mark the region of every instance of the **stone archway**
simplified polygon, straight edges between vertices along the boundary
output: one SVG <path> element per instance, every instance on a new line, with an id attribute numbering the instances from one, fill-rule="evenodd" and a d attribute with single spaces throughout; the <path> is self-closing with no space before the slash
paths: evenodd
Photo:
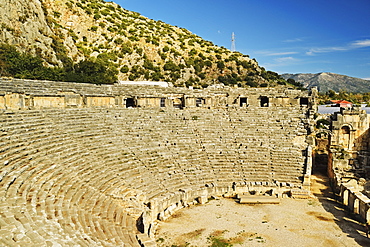
<path id="1" fill-rule="evenodd" d="M 350 144 L 351 136 L 350 132 L 351 132 L 350 126 L 344 125 L 346 126 L 342 126 L 340 130 L 340 138 L 339 143 L 345 148 L 349 148 Z"/>
<path id="2" fill-rule="evenodd" d="M 261 96 L 260 99 L 260 107 L 269 107 L 269 98 L 266 96 Z"/>

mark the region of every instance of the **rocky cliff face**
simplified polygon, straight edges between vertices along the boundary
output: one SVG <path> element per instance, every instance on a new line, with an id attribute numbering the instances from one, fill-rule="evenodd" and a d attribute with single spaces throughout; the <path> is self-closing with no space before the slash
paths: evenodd
<path id="1" fill-rule="evenodd" d="M 333 90 L 337 92 L 341 90 L 349 92 L 359 93 L 370 92 L 370 81 L 358 78 L 351 77 L 343 75 L 332 73 L 323 72 L 323 73 L 312 74 L 308 73 L 294 74 L 283 74 L 282 77 L 286 80 L 290 78 L 298 82 L 302 83 L 305 88 L 319 87 L 318 88 L 320 92 L 326 92 L 330 90 Z"/>
<path id="2" fill-rule="evenodd" d="M 185 29 L 172 26 L 162 22 L 149 19 L 131 11 L 126 10 L 114 3 L 101 0 L 2 0 L 0 4 L 0 42 L 16 45 L 20 51 L 29 52 L 41 57 L 49 66 L 62 66 L 71 61 L 76 62 L 86 59 L 97 59 L 110 60 L 119 71 L 119 80 L 163 80 L 170 81 L 177 85 L 204 85 L 221 82 L 228 84 L 250 85 L 267 84 L 275 86 L 280 77 L 275 73 L 267 73 L 263 68 L 259 67 L 255 60 L 237 52 L 232 52 L 225 48 L 216 46 L 211 42 L 203 39 Z"/>
<path id="3" fill-rule="evenodd" d="M 17 45 L 20 51 L 25 52 L 29 52 L 36 55 L 36 54 L 48 59 L 50 63 L 58 64 L 58 60 L 55 52 L 52 48 L 52 37 L 54 34 L 53 30 L 48 25 L 42 3 L 40 0 L 30 0 L 26 1 L 20 0 L 2 0 L 0 3 L 0 41 L 13 45 Z"/>

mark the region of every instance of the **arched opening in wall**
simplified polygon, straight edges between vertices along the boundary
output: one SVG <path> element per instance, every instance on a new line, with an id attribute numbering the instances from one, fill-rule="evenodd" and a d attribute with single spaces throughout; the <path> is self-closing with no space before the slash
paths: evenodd
<path id="1" fill-rule="evenodd" d="M 263 107 L 268 107 L 269 105 L 269 98 L 266 96 L 261 96 L 260 99 L 260 106 Z"/>
<path id="2" fill-rule="evenodd" d="M 245 107 L 247 104 L 247 98 L 245 97 L 240 97 L 240 107 Z"/>
<path id="3" fill-rule="evenodd" d="M 312 174 L 321 175 L 327 176 L 328 175 L 327 170 L 328 172 L 329 154 L 328 146 L 329 142 L 329 137 L 327 133 L 325 132 L 320 132 L 316 134 L 316 136 L 315 147 L 312 153 L 313 153 L 313 159 Z"/>
<path id="4" fill-rule="evenodd" d="M 202 98 L 196 98 L 196 106 L 199 107 L 200 107 L 205 104 L 205 100 Z"/>
<path id="5" fill-rule="evenodd" d="M 165 107 L 166 105 L 166 99 L 165 98 L 161 98 L 160 101 L 160 107 Z"/>
<path id="6" fill-rule="evenodd" d="M 313 151 L 313 161 L 312 174 L 327 176 L 328 162 L 328 154 L 326 150 L 318 149 L 317 149 Z"/>
<path id="7" fill-rule="evenodd" d="M 350 142 L 350 127 L 348 126 L 342 126 L 341 130 L 340 131 L 340 145 L 341 145 L 346 148 L 349 148 Z"/>
<path id="8" fill-rule="evenodd" d="M 127 98 L 126 101 L 126 108 L 132 107 L 136 107 L 136 106 L 134 98 Z"/>
<path id="9" fill-rule="evenodd" d="M 180 98 L 177 98 L 173 99 L 173 107 L 175 108 L 182 109 L 183 107 L 183 100 Z"/>
<path id="10" fill-rule="evenodd" d="M 139 232 L 140 231 L 142 233 L 144 233 L 144 226 L 143 213 L 136 221 L 136 226 Z"/>
<path id="11" fill-rule="evenodd" d="M 355 214 L 359 214 L 360 213 L 359 210 L 359 199 L 355 199 L 354 201 L 353 210 Z"/>
<path id="12" fill-rule="evenodd" d="M 303 106 L 308 106 L 309 102 L 309 99 L 305 97 L 301 97 L 303 98 L 300 98 L 300 105 Z"/>
<path id="13" fill-rule="evenodd" d="M 349 191 L 348 190 L 344 190 L 343 193 L 343 198 L 342 196 L 343 200 L 343 204 L 346 206 L 348 206 L 349 195 Z"/>

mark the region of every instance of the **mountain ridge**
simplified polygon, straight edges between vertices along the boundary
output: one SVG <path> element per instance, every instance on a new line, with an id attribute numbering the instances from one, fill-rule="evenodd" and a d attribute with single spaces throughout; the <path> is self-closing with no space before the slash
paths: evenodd
<path id="1" fill-rule="evenodd" d="M 317 87 L 319 91 L 324 93 L 330 90 L 332 90 L 336 92 L 343 91 L 351 92 L 356 93 L 361 93 L 370 92 L 370 80 L 367 80 L 359 78 L 344 75 L 328 72 L 322 72 L 318 73 L 297 73 L 295 74 L 285 73 L 281 75 L 285 80 L 294 79 L 295 81 L 303 84 L 303 87 L 309 89 L 313 87 Z"/>

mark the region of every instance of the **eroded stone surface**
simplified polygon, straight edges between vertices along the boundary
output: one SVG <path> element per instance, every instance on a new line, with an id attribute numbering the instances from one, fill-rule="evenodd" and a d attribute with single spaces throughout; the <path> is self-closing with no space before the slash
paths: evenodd
<path id="1" fill-rule="evenodd" d="M 239 193 L 274 196 L 282 199 L 298 192 L 306 192 L 309 186 L 311 148 L 310 134 L 315 94 L 293 90 L 265 88 L 261 89 L 213 88 L 205 90 L 131 86 L 106 86 L 40 81 L 26 81 L 5 79 L 0 82 L 0 100 L 2 110 L 0 114 L 0 162 L 1 166 L 0 183 L 1 243 L 7 245 L 59 245 L 118 246 L 122 245 L 137 246 L 141 243 L 150 246 L 156 243 L 142 235 L 154 237 L 156 220 L 166 220 L 184 207 L 206 202 L 212 197 L 232 197 Z"/>

